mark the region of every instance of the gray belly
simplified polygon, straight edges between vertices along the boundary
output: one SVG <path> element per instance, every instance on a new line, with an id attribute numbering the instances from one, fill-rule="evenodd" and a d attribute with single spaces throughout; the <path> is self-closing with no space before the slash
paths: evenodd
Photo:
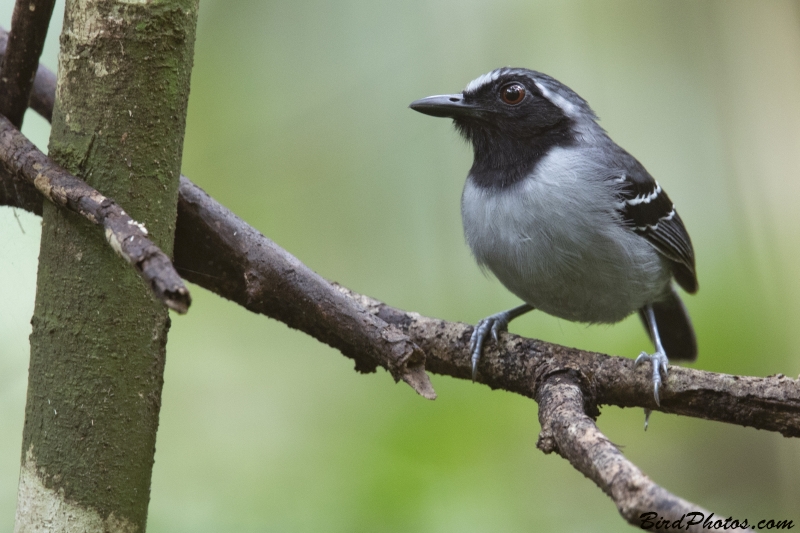
<path id="1" fill-rule="evenodd" d="M 513 293 L 527 303 L 552 315 L 574 321 L 594 323 L 615 323 L 643 306 L 661 298 L 669 288 L 671 272 L 666 260 L 645 240 L 621 225 L 613 209 L 613 197 L 607 202 L 597 200 L 610 193 L 598 182 L 595 190 L 589 190 L 592 184 L 571 187 L 563 181 L 526 180 L 508 189 L 491 191 L 477 187 L 468 179 L 462 199 L 462 217 L 467 241 L 479 264 L 487 268 Z M 590 206 L 612 206 L 606 210 Z"/>

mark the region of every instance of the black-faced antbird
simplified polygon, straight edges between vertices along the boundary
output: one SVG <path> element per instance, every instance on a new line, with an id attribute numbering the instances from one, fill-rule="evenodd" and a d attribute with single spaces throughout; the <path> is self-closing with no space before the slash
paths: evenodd
<path id="1" fill-rule="evenodd" d="M 668 358 L 691 361 L 697 357 L 696 339 L 688 314 L 672 285 L 673 278 L 688 294 L 698 291 L 694 254 L 689 234 L 666 193 L 635 158 L 616 144 L 597 123 L 597 116 L 581 96 L 548 75 L 521 68 L 500 68 L 473 80 L 461 94 L 433 96 L 412 102 L 410 108 L 430 116 L 452 118 L 456 129 L 473 145 L 474 160 L 463 191 L 461 207 L 463 225 L 467 241 L 478 263 L 491 272 L 525 304 L 480 320 L 470 339 L 474 380 L 484 341 L 490 333 L 497 343 L 498 332 L 506 329 L 509 321 L 535 308 L 557 317 L 584 323 L 616 323 L 637 310 L 655 346 L 655 354 L 640 353 L 635 363 L 651 362 L 655 402 L 659 404 L 659 388 L 667 376 Z"/>

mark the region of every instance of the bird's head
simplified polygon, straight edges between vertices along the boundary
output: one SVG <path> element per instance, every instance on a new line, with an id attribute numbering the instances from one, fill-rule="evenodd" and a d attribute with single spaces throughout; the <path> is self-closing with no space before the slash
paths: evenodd
<path id="1" fill-rule="evenodd" d="M 456 129 L 473 145 L 476 162 L 495 169 L 525 166 L 526 162 L 540 158 L 550 148 L 557 145 L 567 145 L 574 141 L 574 125 L 595 121 L 596 117 L 586 101 L 566 86 L 547 75 L 523 68 L 500 68 L 483 75 L 470 82 L 462 93 L 432 96 L 412 102 L 410 108 L 431 116 L 452 118 Z"/>

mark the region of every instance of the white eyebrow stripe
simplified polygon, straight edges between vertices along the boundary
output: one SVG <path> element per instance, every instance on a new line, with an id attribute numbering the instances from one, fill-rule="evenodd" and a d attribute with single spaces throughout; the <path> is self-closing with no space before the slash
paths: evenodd
<path id="1" fill-rule="evenodd" d="M 477 90 L 481 87 L 485 85 L 493 82 L 497 80 L 501 74 L 501 70 L 499 69 L 482 75 L 475 79 L 470 82 L 465 89 L 464 92 L 473 92 Z"/>
<path id="2" fill-rule="evenodd" d="M 533 82 L 541 92 L 543 96 L 549 100 L 564 111 L 565 114 L 571 117 L 577 117 L 579 114 L 576 106 L 560 95 L 551 91 L 538 81 Z"/>

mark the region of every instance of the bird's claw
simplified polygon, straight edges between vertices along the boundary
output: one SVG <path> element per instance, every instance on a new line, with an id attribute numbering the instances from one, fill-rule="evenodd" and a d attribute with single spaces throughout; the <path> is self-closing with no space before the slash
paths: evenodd
<path id="1" fill-rule="evenodd" d="M 491 331 L 492 336 L 495 342 L 495 343 L 499 345 L 499 337 L 500 325 L 500 321 L 495 320 L 492 324 Z M 504 327 L 504 329 L 507 328 L 507 323 Z"/>
<path id="2" fill-rule="evenodd" d="M 660 406 L 659 389 L 664 380 L 666 380 L 668 372 L 667 364 L 669 363 L 665 353 L 658 351 L 651 355 L 643 351 L 636 359 L 634 364 L 635 368 L 639 366 L 646 361 L 650 361 L 652 365 L 652 380 L 654 388 L 654 398 L 657 405 Z"/>
<path id="3" fill-rule="evenodd" d="M 507 312 L 495 314 L 480 320 L 473 330 L 469 344 L 471 352 L 472 374 L 472 380 L 475 381 L 477 377 L 477 366 L 487 335 L 491 333 L 492 338 L 494 339 L 495 343 L 499 345 L 499 332 L 507 330 L 509 320 Z"/>

